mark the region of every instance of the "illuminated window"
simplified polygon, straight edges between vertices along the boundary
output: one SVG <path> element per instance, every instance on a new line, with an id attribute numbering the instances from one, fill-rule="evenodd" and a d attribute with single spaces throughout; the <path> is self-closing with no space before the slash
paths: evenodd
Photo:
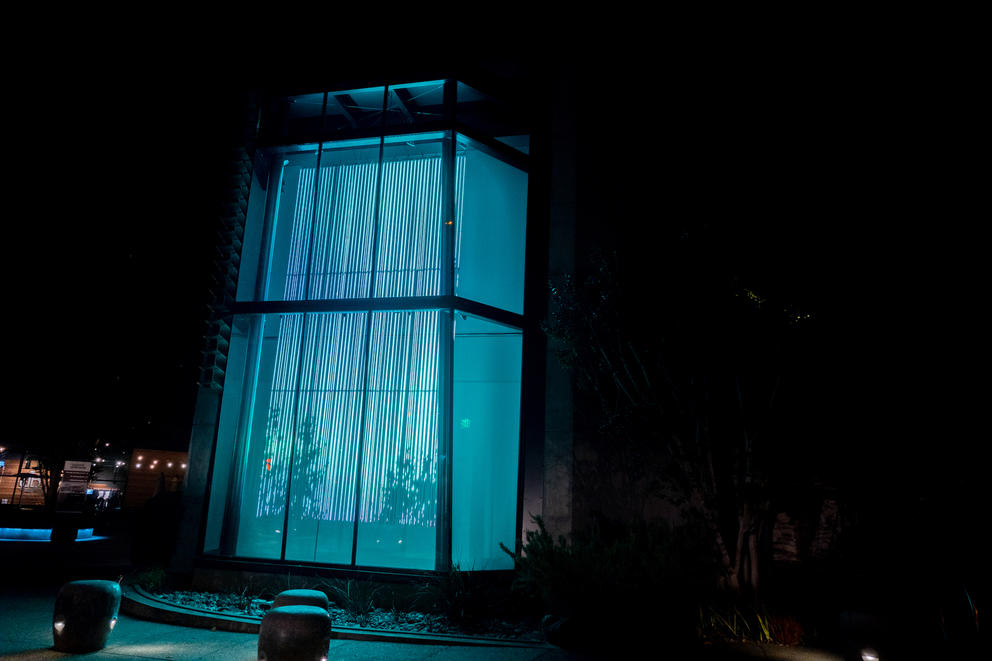
<path id="1" fill-rule="evenodd" d="M 513 546 L 516 534 L 527 185 L 525 136 L 492 120 L 487 97 L 451 80 L 280 98 L 270 103 L 260 130 L 271 146 L 257 150 L 252 172 L 204 546 L 205 553 L 246 558 L 353 566 L 431 570 L 448 568 L 503 569 L 513 565 L 498 544 Z M 465 124 L 451 121 L 464 111 Z"/>

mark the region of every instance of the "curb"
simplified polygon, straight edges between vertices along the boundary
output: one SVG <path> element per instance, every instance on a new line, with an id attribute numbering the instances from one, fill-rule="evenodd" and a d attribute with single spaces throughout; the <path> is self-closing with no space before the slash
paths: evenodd
<path id="1" fill-rule="evenodd" d="M 258 634 L 262 617 L 229 615 L 171 604 L 148 593 L 138 586 L 122 585 L 121 612 L 142 619 L 189 627 Z M 461 646 L 507 647 L 551 649 L 555 647 L 545 642 L 522 641 L 483 637 L 474 637 L 435 633 L 430 634 L 373 629 L 344 625 L 335 625 L 332 630 L 332 639 L 380 642 Z"/>

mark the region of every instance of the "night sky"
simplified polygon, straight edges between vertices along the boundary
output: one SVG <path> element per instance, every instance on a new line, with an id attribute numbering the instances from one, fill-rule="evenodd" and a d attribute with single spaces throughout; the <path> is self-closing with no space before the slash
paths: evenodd
<path id="1" fill-rule="evenodd" d="M 987 400 L 986 291 L 978 177 L 968 144 L 974 126 L 967 100 L 959 96 L 961 81 L 920 61 L 875 57 L 868 66 L 852 57 L 756 57 L 721 63 L 689 53 L 663 66 L 647 52 L 591 58 L 580 49 L 550 55 L 540 63 L 506 60 L 503 73 L 548 66 L 554 77 L 568 71 L 579 86 L 577 159 L 583 181 L 598 181 L 598 192 L 579 195 L 606 234 L 650 237 L 659 223 L 708 223 L 726 255 L 758 287 L 809 304 L 823 332 L 816 350 L 822 374 L 818 415 L 827 415 L 840 453 L 860 448 L 867 472 L 885 470 L 884 481 L 914 485 L 965 509 L 984 494 L 977 450 L 988 438 L 978 420 Z M 29 444 L 69 436 L 183 450 L 188 443 L 221 166 L 234 119 L 233 91 L 246 76 L 225 57 L 202 60 L 135 46 L 141 70 L 109 53 L 89 53 L 45 77 L 18 76 L 7 85 L 23 103 L 10 152 L 4 255 L 6 372 L 2 440 Z M 619 175 L 617 155 L 630 167 L 650 156 L 651 167 Z M 609 74 L 618 76 L 621 94 L 611 97 Z"/>

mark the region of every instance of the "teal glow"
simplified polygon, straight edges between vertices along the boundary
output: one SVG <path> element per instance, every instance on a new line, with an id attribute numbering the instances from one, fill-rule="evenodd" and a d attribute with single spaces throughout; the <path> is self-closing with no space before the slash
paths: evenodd
<path id="1" fill-rule="evenodd" d="M 527 174 L 476 148 L 472 141 L 465 140 L 459 175 L 461 184 L 455 192 L 458 202 L 456 220 L 459 230 L 456 257 L 455 295 L 521 314 L 523 310 L 527 192 Z"/>
<path id="2" fill-rule="evenodd" d="M 0 540 L 7 541 L 27 541 L 46 542 L 50 541 L 52 533 L 52 528 L 0 528 Z M 93 535 L 93 528 L 79 529 L 77 532 L 76 541 L 87 541 L 105 539 L 105 537 Z"/>
<path id="3" fill-rule="evenodd" d="M 234 319 L 217 436 L 204 551 L 237 557 L 409 569 L 436 569 L 439 538 L 438 488 L 440 439 L 453 435 L 454 500 L 451 514 L 456 563 L 479 569 L 506 568 L 498 542 L 514 545 L 522 333 L 479 319 L 461 317 L 453 329 L 451 311 L 381 308 L 390 299 L 457 295 L 517 313 L 523 312 L 523 265 L 528 175 L 450 130 L 279 147 L 258 152 L 252 176 L 237 293 L 238 301 L 284 301 L 284 313 L 236 315 Z M 444 80 L 304 96 L 287 100 L 284 135 L 326 136 L 337 131 L 374 129 L 379 118 L 386 127 L 443 119 Z M 355 312 L 313 312 L 296 301 L 343 301 Z M 323 133 L 308 132 L 315 118 L 325 120 Z M 447 393 L 453 396 L 455 409 L 441 407 Z M 443 357 L 454 341 L 453 365 Z"/>
<path id="4" fill-rule="evenodd" d="M 522 356 L 522 334 L 483 319 L 458 314 L 456 319 L 454 349 L 453 418 L 470 424 L 458 424 L 453 437 L 452 537 L 452 561 L 463 569 L 486 570 L 513 569 L 512 559 L 500 550 L 499 543 L 514 549 L 516 534 L 516 495 L 520 425 L 520 387 Z"/>
<path id="5" fill-rule="evenodd" d="M 5 540 L 30 541 L 49 541 L 52 533 L 52 528 L 42 529 L 10 528 L 0 528 L 0 539 Z"/>
<path id="6" fill-rule="evenodd" d="M 350 564 L 355 520 L 356 478 L 359 489 L 357 562 L 362 565 L 433 569 L 437 506 L 438 368 L 438 314 L 437 310 L 338 314 L 269 315 L 260 336 L 248 445 L 245 484 L 239 504 L 239 526 L 236 548 L 237 556 L 278 558 L 281 554 L 287 483 L 290 488 L 286 560 Z M 365 375 L 366 327 L 369 346 L 368 380 Z M 364 446 L 360 471 L 358 463 L 359 444 Z"/>

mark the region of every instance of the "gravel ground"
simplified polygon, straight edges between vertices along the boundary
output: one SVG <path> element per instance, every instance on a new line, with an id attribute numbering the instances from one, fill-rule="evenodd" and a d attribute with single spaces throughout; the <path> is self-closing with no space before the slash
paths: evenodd
<path id="1" fill-rule="evenodd" d="M 442 614 L 374 608 L 362 620 L 332 602 L 328 609 L 333 625 L 348 625 L 390 631 L 453 634 L 457 635 L 480 636 L 538 642 L 545 640 L 538 623 L 530 621 L 488 620 L 471 627 L 461 626 Z M 263 617 L 273 602 L 258 598 L 247 598 L 236 594 L 186 591 L 153 592 L 156 597 L 177 605 L 228 614 Z"/>

